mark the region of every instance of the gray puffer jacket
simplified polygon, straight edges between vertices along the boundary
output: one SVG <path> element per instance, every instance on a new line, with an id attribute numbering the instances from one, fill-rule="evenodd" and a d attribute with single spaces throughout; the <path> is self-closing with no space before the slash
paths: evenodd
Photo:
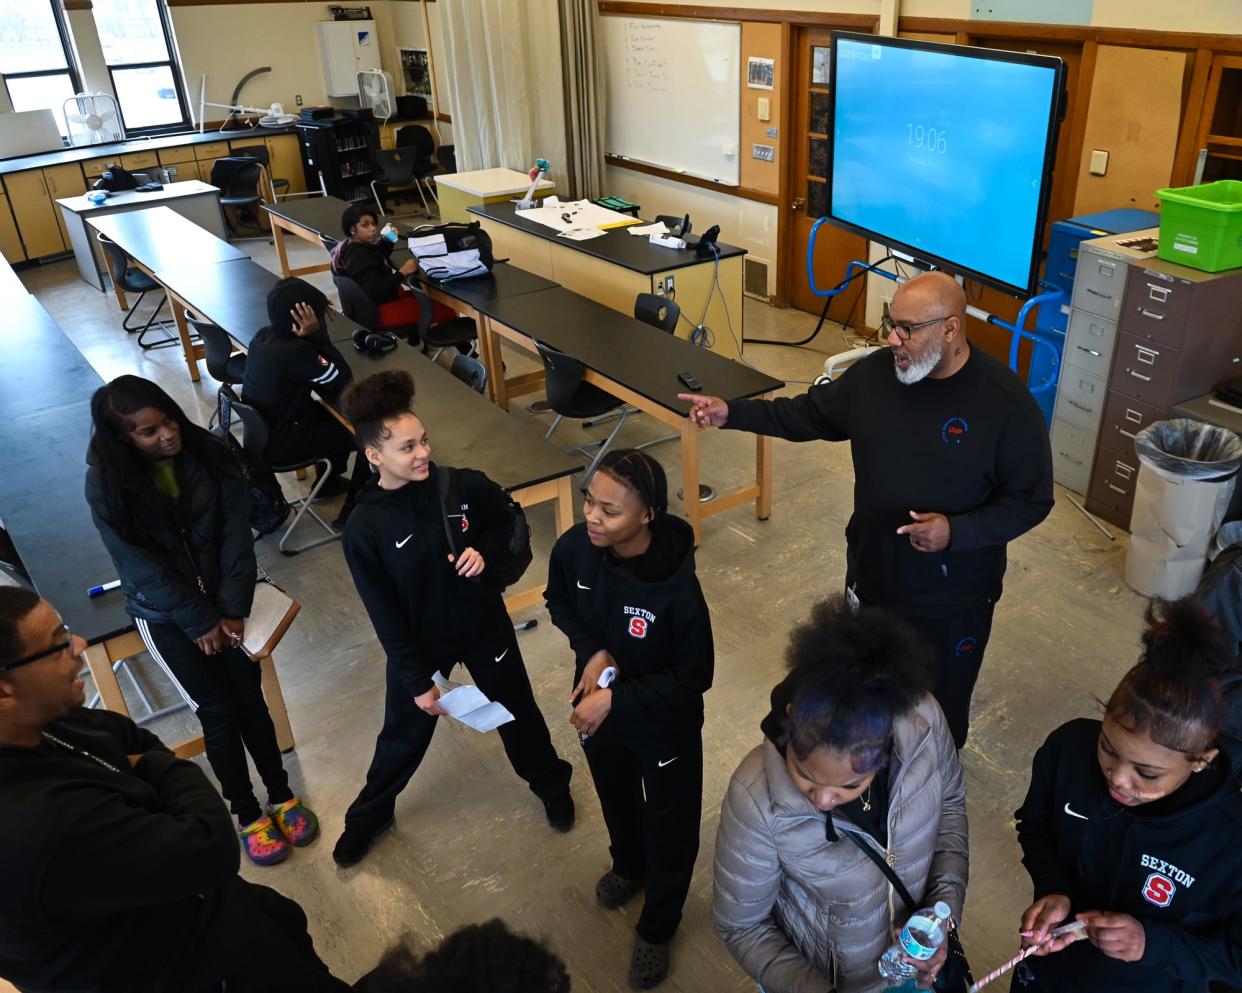
<path id="1" fill-rule="evenodd" d="M 907 912 L 881 871 L 843 832 L 858 834 L 878 847 L 878 843 L 840 813 L 833 817 L 816 809 L 791 781 L 782 750 L 767 740 L 747 755 L 732 777 L 722 808 L 715 855 L 714 927 L 737 962 L 770 993 L 878 993 L 887 987 L 876 969 L 896 924 L 904 923 Z M 888 828 L 890 863 L 920 906 L 944 899 L 960 922 L 968 873 L 968 835 L 963 774 L 939 704 L 929 695 L 908 715 L 896 722 L 890 767 Z"/>

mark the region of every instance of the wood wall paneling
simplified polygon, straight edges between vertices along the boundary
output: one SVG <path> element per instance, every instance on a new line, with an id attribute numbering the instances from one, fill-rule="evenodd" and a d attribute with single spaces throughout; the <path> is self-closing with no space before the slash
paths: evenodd
<path id="1" fill-rule="evenodd" d="M 783 135 L 778 124 L 781 114 L 785 69 L 782 60 L 782 25 L 771 23 L 743 22 L 741 26 L 741 104 L 739 146 L 739 177 L 741 186 L 775 195 L 779 194 Z M 747 62 L 750 57 L 774 59 L 775 65 L 774 89 L 751 89 L 747 83 Z M 755 143 L 776 147 L 776 157 L 771 163 L 753 158 L 752 147 Z M 769 120 L 761 121 L 758 115 L 759 100 L 764 98 L 770 101 Z M 772 128 L 777 129 L 777 137 L 770 138 L 767 131 Z"/>
<path id="2" fill-rule="evenodd" d="M 1171 183 L 1182 104 L 1182 86 L 1187 59 L 1185 53 L 1112 46 L 1098 46 L 1082 145 L 1073 211 L 1075 216 L 1121 206 L 1157 209 L 1154 191 Z M 1102 177 L 1089 174 L 1092 152 L 1097 149 L 1109 152 L 1107 171 Z"/>
<path id="3" fill-rule="evenodd" d="M 1205 100 L 1213 57 L 1212 50 L 1201 47 L 1196 49 L 1188 60 L 1188 78 L 1184 84 L 1184 103 L 1177 149 L 1174 161 L 1172 183 L 1176 186 L 1189 185 L 1193 182 L 1202 134 L 1211 123 L 1203 120 Z"/>

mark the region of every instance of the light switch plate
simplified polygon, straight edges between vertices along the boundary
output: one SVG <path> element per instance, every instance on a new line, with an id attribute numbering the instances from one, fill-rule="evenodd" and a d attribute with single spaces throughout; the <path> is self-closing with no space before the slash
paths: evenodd
<path id="1" fill-rule="evenodd" d="M 759 97 L 757 103 L 758 108 L 757 113 L 758 119 L 765 122 L 771 120 L 770 105 L 770 98 L 764 97 Z"/>
<path id="2" fill-rule="evenodd" d="M 752 144 L 752 158 L 763 161 L 773 162 L 775 157 L 775 150 L 774 146 L 759 144 Z"/>
<path id="3" fill-rule="evenodd" d="M 1096 149 L 1091 152 L 1089 171 L 1092 175 L 1102 176 L 1106 174 L 1108 165 L 1109 156 L 1109 152 L 1105 150 Z"/>

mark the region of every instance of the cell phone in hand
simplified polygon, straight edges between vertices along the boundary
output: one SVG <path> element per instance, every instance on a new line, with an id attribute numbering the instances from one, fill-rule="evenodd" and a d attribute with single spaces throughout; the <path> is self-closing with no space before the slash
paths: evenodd
<path id="1" fill-rule="evenodd" d="M 686 386 L 689 390 L 698 392 L 701 388 L 701 384 L 693 374 L 687 371 L 681 371 L 677 373 L 677 377 L 682 384 Z"/>

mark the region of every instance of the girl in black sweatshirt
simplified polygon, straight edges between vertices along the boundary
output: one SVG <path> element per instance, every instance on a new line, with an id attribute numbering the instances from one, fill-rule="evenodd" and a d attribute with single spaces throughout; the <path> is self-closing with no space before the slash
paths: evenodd
<path id="1" fill-rule="evenodd" d="M 1022 916 L 1024 942 L 1043 946 L 1015 972 L 1012 989 L 1021 993 L 1206 993 L 1212 981 L 1242 984 L 1242 802 L 1235 769 L 1218 743 L 1222 722 L 1221 678 L 1237 664 L 1213 620 L 1192 601 L 1149 606 L 1143 656 L 1111 694 L 1102 721 L 1076 719 L 1055 730 L 1035 756 L 1030 789 L 1016 816 L 1024 863 L 1033 879 L 1035 901 Z M 1047 937 L 1052 928 L 1072 919 L 1086 923 L 1088 941 Z"/>
<path id="2" fill-rule="evenodd" d="M 613 867 L 597 882 L 597 899 L 613 910 L 646 888 L 645 906 L 637 924 L 630 970 L 630 984 L 645 989 L 660 983 L 668 971 L 669 945 L 679 924 L 698 849 L 701 810 L 703 695 L 713 683 L 714 651 L 709 612 L 695 573 L 693 531 L 683 520 L 667 516 L 667 481 L 659 462 L 638 450 L 618 450 L 605 455 L 585 492 L 584 521 L 564 533 L 553 548 L 545 596 L 554 624 L 567 635 L 575 655 L 572 723 L 579 731 L 609 833 Z"/>
<path id="3" fill-rule="evenodd" d="M 358 445 L 377 472 L 362 494 L 343 535 L 343 550 L 358 592 L 388 658 L 384 721 L 363 789 L 345 814 L 345 829 L 334 849 L 334 860 L 344 867 L 358 862 L 393 820 L 396 799 L 418 767 L 430 743 L 441 708 L 433 677 L 462 662 L 486 697 L 504 705 L 516 718 L 497 729 L 512 767 L 543 802 L 550 826 L 565 831 L 574 823 L 574 809 L 568 788 L 573 767 L 558 757 L 532 691 L 501 590 L 487 568 L 501 557 L 513 531 L 506 493 L 478 470 L 452 470 L 460 507 L 445 511 L 438 488 L 440 469 L 432 463 L 428 430 L 411 408 L 415 384 L 408 372 L 387 370 L 352 385 L 341 398 L 345 415 L 354 427 Z M 460 553 L 455 555 L 448 544 L 446 517 L 459 532 Z"/>
<path id="4" fill-rule="evenodd" d="M 116 566 L 129 612 L 150 654 L 169 671 L 193 701 L 203 730 L 207 759 L 240 826 L 244 851 L 257 865 L 283 861 L 293 845 L 308 844 L 319 831 L 315 815 L 291 792 L 278 747 L 275 730 L 262 694 L 260 667 L 241 647 L 253 599 L 257 568 L 249 519 L 249 486 L 227 446 L 191 421 L 161 387 L 138 376 L 121 376 L 96 391 L 92 399 L 93 426 L 85 493 L 95 525 Z M 266 813 L 255 797 L 246 760 L 249 751 L 269 796 Z"/>

